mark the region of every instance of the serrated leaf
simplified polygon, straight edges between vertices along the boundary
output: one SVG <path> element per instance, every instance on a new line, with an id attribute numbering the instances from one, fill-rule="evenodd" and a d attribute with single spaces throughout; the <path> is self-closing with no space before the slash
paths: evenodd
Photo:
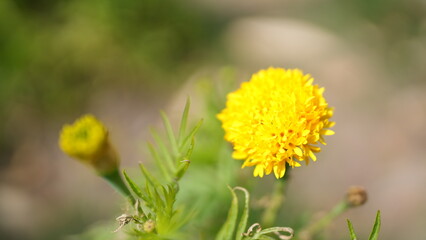
<path id="1" fill-rule="evenodd" d="M 182 141 L 184 135 L 186 131 L 187 122 L 188 120 L 188 116 L 190 107 L 190 98 L 188 97 L 186 101 L 185 107 L 183 112 L 180 124 L 180 126 L 178 134 L 178 139 L 177 141 L 179 146 Z"/>
<path id="2" fill-rule="evenodd" d="M 172 149 L 175 156 L 178 156 L 179 150 L 178 152 L 178 147 L 174 133 L 170 122 L 167 116 L 164 112 L 162 112 L 160 113 L 163 121 L 163 123 L 166 129 L 167 136 Z"/>
<path id="3" fill-rule="evenodd" d="M 233 238 L 233 234 L 235 229 L 238 212 L 238 200 L 236 195 L 233 189 L 228 186 L 230 190 L 232 195 L 232 199 L 231 206 L 229 210 L 228 215 L 226 220 L 215 239 L 218 240 L 232 240 Z"/>
<path id="4" fill-rule="evenodd" d="M 369 240 L 377 240 L 378 238 L 379 233 L 380 229 L 381 221 L 380 211 L 377 211 L 376 218 L 373 228 L 373 229 L 370 235 Z"/>
<path id="5" fill-rule="evenodd" d="M 356 234 L 355 234 L 352 223 L 351 224 L 350 220 L 347 220 L 348 227 L 350 234 L 351 240 L 357 240 Z"/>
<path id="6" fill-rule="evenodd" d="M 235 187 L 234 190 L 239 190 L 245 193 L 245 203 L 242 215 L 241 215 L 239 224 L 236 230 L 235 240 L 241 240 L 243 236 L 242 234 L 245 232 L 247 226 L 247 222 L 249 213 L 249 195 L 248 191 L 244 188 L 240 187 Z"/>
<path id="7" fill-rule="evenodd" d="M 142 198 L 142 193 L 140 189 L 131 179 L 127 174 L 125 170 L 123 170 L 123 174 L 125 178 L 126 181 L 134 193 L 140 198 Z"/>

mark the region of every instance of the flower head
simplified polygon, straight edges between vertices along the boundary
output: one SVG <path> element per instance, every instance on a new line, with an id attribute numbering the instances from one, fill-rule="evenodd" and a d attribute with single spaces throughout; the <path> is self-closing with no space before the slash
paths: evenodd
<path id="1" fill-rule="evenodd" d="M 71 125 L 65 125 L 61 132 L 59 142 L 60 147 L 65 153 L 90 165 L 94 166 L 98 172 L 109 172 L 117 168 L 118 163 L 118 159 L 108 140 L 108 134 L 107 130 L 101 122 L 91 115 L 85 115 L 78 119 Z"/>
<path id="2" fill-rule="evenodd" d="M 242 167 L 255 166 L 254 175 L 262 177 L 273 172 L 278 179 L 284 176 L 287 164 L 292 167 L 298 167 L 302 165 L 298 162 L 305 161 L 307 165 L 310 159 L 317 161 L 314 152 L 320 152 L 319 143 L 326 144 L 323 138 L 324 135 L 333 135 L 334 131 L 326 129 L 335 125 L 329 119 L 334 114 L 323 96 L 324 89 L 312 84 L 314 79 L 309 75 L 305 75 L 298 69 L 269 68 L 254 74 L 249 82 L 242 83 L 240 89 L 227 95 L 226 108 L 217 116 L 222 122 L 222 126 L 225 131 L 225 139 L 233 144 L 234 149 L 233 158 L 245 160 Z"/>

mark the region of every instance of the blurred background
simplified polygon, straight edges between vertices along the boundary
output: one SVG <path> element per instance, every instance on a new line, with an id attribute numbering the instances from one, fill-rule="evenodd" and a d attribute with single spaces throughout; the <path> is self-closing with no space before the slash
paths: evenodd
<path id="1" fill-rule="evenodd" d="M 253 72 L 271 66 L 300 69 L 314 76 L 316 83 L 326 88 L 325 96 L 331 106 L 335 106 L 336 135 L 327 138 L 328 144 L 315 163 L 294 170 L 282 216 L 283 225 L 291 226 L 308 213 L 319 213 L 329 209 L 342 198 L 350 185 L 364 185 L 370 194 L 368 203 L 339 217 L 329 229 L 329 239 L 349 239 L 345 219 L 350 217 L 360 238 L 368 238 L 378 208 L 382 211 L 381 239 L 419 239 L 426 236 L 426 173 L 426 2 L 422 0 L 297 0 L 179 0 L 92 0 L 0 0 L 0 238 L 9 240 L 34 239 L 70 239 L 104 221 L 111 222 L 125 210 L 120 197 L 89 169 L 61 153 L 57 145 L 58 134 L 63 123 L 69 123 L 82 114 L 93 113 L 108 126 L 114 143 L 122 156 L 123 168 L 132 168 L 146 157 L 144 145 L 149 138 L 149 127 L 159 127 L 159 110 L 164 109 L 172 119 L 179 118 L 186 97 L 190 96 L 195 104 L 192 110 L 193 121 L 204 116 L 207 126 L 200 146 L 222 136 L 213 112 L 208 113 L 202 103 L 210 91 L 205 89 L 226 85 L 231 76 L 239 82 L 248 80 Z M 260 199 L 273 177 L 250 180 L 254 205 Z M 210 98 L 218 111 L 225 101 L 223 92 Z M 241 174 L 240 179 L 250 179 L 252 169 L 240 170 L 237 161 L 234 174 Z M 211 206 L 226 214 L 227 206 Z M 225 185 L 215 187 L 228 195 Z M 214 160 L 204 160 L 206 166 L 216 164 Z M 108 235 L 117 226 L 113 225 L 105 231 Z"/>

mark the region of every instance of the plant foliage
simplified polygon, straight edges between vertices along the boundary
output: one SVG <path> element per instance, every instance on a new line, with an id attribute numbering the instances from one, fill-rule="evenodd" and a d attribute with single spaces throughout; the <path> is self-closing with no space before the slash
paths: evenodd
<path id="1" fill-rule="evenodd" d="M 165 113 L 161 113 L 167 137 L 164 141 L 156 131 L 152 130 L 152 134 L 156 145 L 148 144 L 148 147 L 157 166 L 161 173 L 161 177 L 158 178 L 151 174 L 141 162 L 139 165 L 144 181 L 141 188 L 124 170 L 123 174 L 128 185 L 137 200 L 135 206 L 136 214 L 129 219 L 136 225 L 131 232 L 141 239 L 174 239 L 183 237 L 179 230 L 194 215 L 194 211 L 186 210 L 183 206 L 177 207 L 175 205 L 177 193 L 179 192 L 179 180 L 183 177 L 191 162 L 190 160 L 192 152 L 194 148 L 194 138 L 202 123 L 201 119 L 188 133 L 186 130 L 190 105 L 190 100 L 188 99 L 182 116 L 179 130 L 176 138 L 169 120 Z"/>

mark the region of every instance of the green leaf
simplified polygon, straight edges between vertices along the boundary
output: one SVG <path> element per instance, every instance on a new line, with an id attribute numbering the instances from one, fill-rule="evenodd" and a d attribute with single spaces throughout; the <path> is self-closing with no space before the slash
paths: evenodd
<path id="1" fill-rule="evenodd" d="M 198 130 L 201 126 L 203 122 L 203 119 L 201 119 L 197 124 L 185 138 L 179 147 L 179 149 L 181 149 L 182 150 L 184 146 L 188 143 L 188 141 L 194 137 Z"/>
<path id="2" fill-rule="evenodd" d="M 377 240 L 378 238 L 379 233 L 380 229 L 381 221 L 380 211 L 377 211 L 376 219 L 374 224 L 373 229 L 370 235 L 369 240 Z"/>
<path id="3" fill-rule="evenodd" d="M 176 198 L 176 190 L 178 190 L 171 185 L 167 185 L 167 189 L 163 187 L 163 192 L 165 199 L 165 211 L 169 218 L 172 218 L 174 214 L 174 205 Z"/>
<path id="4" fill-rule="evenodd" d="M 275 238 L 264 235 L 261 236 L 257 239 L 262 240 L 275 240 Z"/>
<path id="5" fill-rule="evenodd" d="M 152 144 L 148 143 L 148 148 L 151 153 L 152 156 L 156 162 L 157 167 L 160 168 L 161 171 L 163 175 L 163 177 L 165 177 L 168 182 L 169 180 L 170 182 L 171 178 L 169 171 L 166 168 L 164 164 L 162 162 L 157 152 L 153 146 Z"/>
<path id="6" fill-rule="evenodd" d="M 167 116 L 164 112 L 161 112 L 161 116 L 165 127 L 169 142 L 170 142 L 171 146 L 172 149 L 175 156 L 178 156 L 179 152 L 178 149 L 178 145 L 176 141 L 175 135 L 174 135 L 172 127 L 170 122 Z"/>
<path id="7" fill-rule="evenodd" d="M 186 101 L 186 103 L 182 116 L 180 124 L 180 126 L 178 134 L 178 144 L 180 145 L 181 141 L 182 142 L 184 134 L 185 134 L 186 130 L 190 105 L 190 98 L 188 97 Z"/>
<path id="8" fill-rule="evenodd" d="M 356 234 L 355 234 L 352 223 L 351 224 L 350 220 L 347 220 L 347 222 L 350 234 L 351 240 L 357 240 Z"/>
<path id="9" fill-rule="evenodd" d="M 156 210 L 157 209 L 155 205 L 154 198 L 151 192 L 150 187 L 151 186 L 147 181 L 145 184 L 145 195 L 143 199 L 148 207 L 152 210 Z"/>
<path id="10" fill-rule="evenodd" d="M 130 178 L 127 174 L 125 170 L 123 170 L 123 174 L 125 178 L 125 179 L 132 190 L 139 198 L 142 198 L 142 193 L 140 189 Z"/>
<path id="11" fill-rule="evenodd" d="M 176 173 L 176 181 L 179 181 L 186 172 L 191 162 L 188 160 L 183 160 Z"/>
<path id="12" fill-rule="evenodd" d="M 243 236 L 242 234 L 246 231 L 248 217 L 249 215 L 249 195 L 248 191 L 244 188 L 240 187 L 235 187 L 234 190 L 239 190 L 245 193 L 245 203 L 242 215 L 241 216 L 239 224 L 236 231 L 235 239 L 237 240 L 241 240 Z"/>
<path id="13" fill-rule="evenodd" d="M 172 156 L 164 143 L 159 135 L 154 129 L 150 129 L 152 135 L 159 149 L 162 162 L 165 162 L 172 173 L 173 172 L 175 171 L 175 166 L 172 159 Z"/>
<path id="14" fill-rule="evenodd" d="M 191 156 L 194 149 L 195 143 L 195 137 L 193 137 L 189 146 L 184 160 L 188 160 Z"/>
<path id="15" fill-rule="evenodd" d="M 289 227 L 272 227 L 263 230 L 255 234 L 253 238 L 256 239 L 256 237 L 271 233 L 275 233 L 284 232 L 288 234 L 280 234 L 280 239 L 290 239 L 293 237 L 293 233 L 294 233 L 293 229 Z"/>
<path id="16" fill-rule="evenodd" d="M 152 176 L 142 163 L 140 161 L 139 165 L 140 169 L 146 180 L 146 181 L 155 187 L 160 185 L 158 181 Z"/>
<path id="17" fill-rule="evenodd" d="M 238 212 L 238 200 L 236 195 L 233 189 L 228 186 L 230 190 L 232 195 L 232 199 L 231 206 L 229 210 L 227 218 L 224 224 L 215 239 L 218 240 L 232 240 L 233 238 L 233 234 L 235 229 Z"/>
<path id="18" fill-rule="evenodd" d="M 158 188 L 152 188 L 151 191 L 152 196 L 151 194 L 151 196 L 155 202 L 156 203 L 156 207 L 157 211 L 159 210 L 161 210 L 159 211 L 164 210 L 165 206 L 165 203 L 162 198 L 157 189 Z M 163 186 L 160 187 L 163 188 Z"/>

